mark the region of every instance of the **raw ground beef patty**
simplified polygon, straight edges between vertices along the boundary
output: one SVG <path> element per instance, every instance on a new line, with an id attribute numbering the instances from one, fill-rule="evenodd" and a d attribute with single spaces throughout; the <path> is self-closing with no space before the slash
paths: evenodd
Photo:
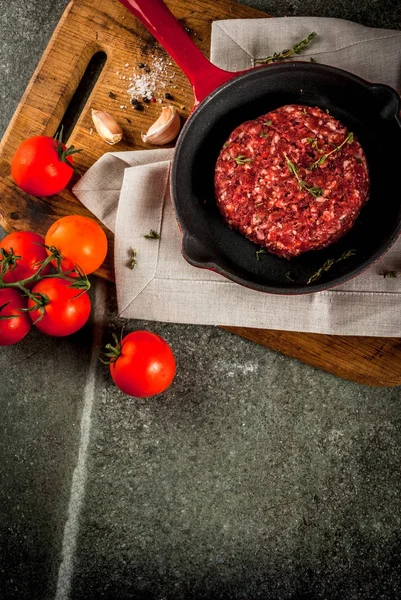
<path id="1" fill-rule="evenodd" d="M 287 105 L 238 126 L 231 134 L 221 151 L 216 164 L 215 175 L 215 190 L 218 207 L 223 216 L 232 228 L 239 230 L 243 235 L 277 255 L 290 258 L 305 252 L 326 247 L 344 235 L 353 225 L 368 195 L 369 177 L 365 155 L 358 141 L 340 122 L 319 108 L 297 105 Z"/>

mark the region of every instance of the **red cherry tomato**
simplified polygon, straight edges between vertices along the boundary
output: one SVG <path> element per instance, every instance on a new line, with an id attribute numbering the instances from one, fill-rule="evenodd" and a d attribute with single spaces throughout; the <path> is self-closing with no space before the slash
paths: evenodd
<path id="1" fill-rule="evenodd" d="M 0 289 L 0 346 L 5 346 L 15 344 L 24 338 L 30 330 L 32 323 L 27 313 L 20 310 L 27 307 L 26 301 L 18 290 L 11 288 Z"/>
<path id="2" fill-rule="evenodd" d="M 56 138 L 44 136 L 34 136 L 21 143 L 13 157 L 11 164 L 11 173 L 16 184 L 24 191 L 35 196 L 50 196 L 59 192 L 69 183 L 73 173 L 73 159 L 71 154 L 77 152 L 72 145 L 69 149 L 60 141 L 60 137 Z"/>
<path id="3" fill-rule="evenodd" d="M 136 331 L 125 336 L 116 348 L 116 358 L 110 365 L 110 371 L 113 381 L 123 392 L 136 397 L 149 397 L 161 393 L 172 383 L 176 370 L 176 364 L 173 352 L 167 342 L 157 335 L 147 331 Z"/>
<path id="4" fill-rule="evenodd" d="M 32 294 L 39 294 L 43 295 L 45 304 L 42 310 L 38 308 L 30 311 L 29 315 L 37 328 L 44 333 L 54 336 L 67 336 L 79 330 L 85 324 L 89 317 L 91 308 L 90 300 L 87 293 L 71 287 L 70 282 L 59 278 L 50 278 L 39 281 L 32 290 Z M 33 299 L 28 298 L 28 309 L 35 306 Z M 40 319 L 42 312 L 44 316 Z"/>
<path id="5" fill-rule="evenodd" d="M 107 238 L 101 226 L 94 220 L 88 217 L 79 215 L 70 215 L 59 219 L 50 227 L 46 235 L 45 241 L 47 246 L 53 246 L 57 248 L 64 257 L 61 262 L 62 271 L 72 270 L 77 264 L 87 275 L 98 269 L 105 259 L 107 251 Z"/>
<path id="6" fill-rule="evenodd" d="M 13 232 L 0 241 L 0 249 L 5 250 L 7 254 L 12 251 L 14 255 L 20 257 L 10 262 L 11 266 L 4 274 L 4 282 L 7 283 L 18 281 L 28 278 L 36 274 L 40 267 L 40 263 L 44 261 L 47 257 L 47 252 L 44 246 L 45 240 L 38 234 L 29 231 Z M 50 272 L 51 266 L 50 264 L 40 272 L 44 275 Z M 2 258 L 0 253 L 0 270 L 4 259 L 8 258 Z"/>

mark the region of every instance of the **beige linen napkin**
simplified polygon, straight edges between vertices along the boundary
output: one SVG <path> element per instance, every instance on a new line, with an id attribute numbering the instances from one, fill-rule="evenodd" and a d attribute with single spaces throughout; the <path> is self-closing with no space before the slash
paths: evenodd
<path id="1" fill-rule="evenodd" d="M 190 266 L 181 256 L 179 231 L 171 202 L 168 185 L 170 164 L 174 150 L 163 149 L 106 154 L 89 170 L 74 188 L 74 193 L 91 211 L 115 233 L 115 268 L 119 312 L 122 317 L 185 323 L 232 325 L 335 334 L 387 336 L 401 336 L 401 279 L 384 279 L 380 274 L 387 270 L 401 270 L 401 239 L 397 242 L 381 261 L 350 282 L 333 290 L 295 297 L 270 295 L 250 290 L 231 282 L 215 273 Z M 319 62 L 343 68 L 371 81 L 386 83 L 401 92 L 401 32 L 373 29 L 338 19 L 290 18 L 220 21 L 213 23 L 211 59 L 216 65 L 229 70 L 251 68 L 256 59 L 290 46 L 314 30 L 319 35 L 300 59 L 312 56 Z M 143 237 L 151 228 L 161 233 L 161 240 L 148 240 Z M 137 253 L 137 266 L 131 271 L 128 266 L 133 247 Z"/>

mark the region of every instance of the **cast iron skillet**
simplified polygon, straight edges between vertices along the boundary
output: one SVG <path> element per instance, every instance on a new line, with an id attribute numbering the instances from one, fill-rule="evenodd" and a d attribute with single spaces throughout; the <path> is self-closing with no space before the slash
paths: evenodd
<path id="1" fill-rule="evenodd" d="M 171 186 L 173 202 L 182 231 L 182 252 L 187 261 L 194 266 L 211 269 L 238 283 L 260 291 L 281 294 L 300 294 L 321 291 L 342 283 L 357 275 L 378 259 L 394 243 L 401 231 L 401 136 L 400 101 L 397 92 L 388 86 L 369 83 L 345 71 L 320 64 L 301 62 L 278 63 L 239 73 L 230 73 L 213 66 L 199 51 L 161 0 L 119 0 L 138 17 L 165 48 L 189 78 L 194 88 L 196 108 L 183 128 L 177 143 L 172 169 Z M 303 104 L 326 109 L 356 135 L 366 153 L 371 183 L 370 198 L 350 232 L 324 250 L 309 252 L 288 261 L 265 252 L 256 261 L 256 251 L 260 248 L 232 229 L 222 219 L 215 201 L 213 184 L 215 163 L 223 144 L 237 125 L 286 104 Z M 329 259 L 339 258 L 346 250 L 355 250 L 355 255 L 336 264 L 314 283 L 307 284 L 308 279 Z"/>

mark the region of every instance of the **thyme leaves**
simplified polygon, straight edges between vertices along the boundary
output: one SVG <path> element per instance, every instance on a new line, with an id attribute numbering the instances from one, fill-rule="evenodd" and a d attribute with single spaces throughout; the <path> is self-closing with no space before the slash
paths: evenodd
<path id="1" fill-rule="evenodd" d="M 253 159 L 245 156 L 246 155 L 240 155 L 236 157 L 232 157 L 235 161 L 237 164 L 242 165 L 253 162 Z"/>
<path id="2" fill-rule="evenodd" d="M 307 280 L 307 286 L 321 278 L 324 273 L 328 271 L 336 264 L 341 261 L 348 259 L 356 254 L 356 249 L 351 249 L 344 252 L 340 257 L 336 258 L 330 258 L 326 260 L 322 267 L 321 267 Z"/>
<path id="3" fill-rule="evenodd" d="M 150 234 L 145 234 L 143 237 L 146 239 L 160 239 L 160 234 L 156 231 L 152 229 L 151 229 L 149 233 Z"/>
<path id="4" fill-rule="evenodd" d="M 338 153 L 341 149 L 346 143 L 352 144 L 354 140 L 354 136 L 353 132 L 349 132 L 347 136 L 340 145 L 336 146 L 334 149 L 320 157 L 320 158 L 307 168 L 310 170 L 312 170 L 318 167 L 326 161 L 328 157 L 334 153 Z"/>
<path id="5" fill-rule="evenodd" d="M 311 32 L 307 37 L 299 42 L 295 43 L 291 48 L 284 50 L 280 52 L 276 52 L 271 55 L 264 58 L 258 59 L 255 60 L 255 65 L 260 64 L 267 64 L 272 63 L 289 58 L 295 54 L 301 53 L 310 43 L 316 36 L 316 32 Z"/>
<path id="6" fill-rule="evenodd" d="M 298 167 L 290 160 L 286 154 L 284 154 L 288 169 L 295 177 L 298 183 L 298 190 L 305 189 L 309 193 L 315 198 L 322 196 L 323 191 L 320 187 L 312 185 L 311 186 L 305 181 L 300 178 L 299 173 Z"/>

